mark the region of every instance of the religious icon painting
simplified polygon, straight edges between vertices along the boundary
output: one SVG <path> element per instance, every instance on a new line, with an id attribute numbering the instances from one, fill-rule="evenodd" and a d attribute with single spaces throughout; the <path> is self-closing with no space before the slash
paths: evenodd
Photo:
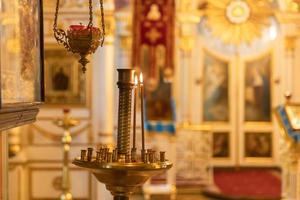
<path id="1" fill-rule="evenodd" d="M 1 46 L 0 50 L 1 58 L 1 106 L 12 104 L 37 103 L 43 101 L 43 63 L 43 30 L 42 7 L 42 1 L 32 0 L 27 0 L 11 1 L 1 1 L 0 11 L 1 15 L 10 16 L 6 19 L 10 22 L 1 23 L 0 27 L 1 33 Z M 3 20 L 7 18 L 4 16 Z"/>
<path id="2" fill-rule="evenodd" d="M 213 135 L 213 157 L 216 158 L 228 158 L 230 155 L 230 134 L 227 132 L 214 132 Z"/>
<path id="3" fill-rule="evenodd" d="M 244 147 L 245 147 L 244 151 L 245 157 L 254 158 L 271 158 L 272 156 L 272 133 L 266 132 L 246 132 L 245 135 Z"/>
<path id="4" fill-rule="evenodd" d="M 206 54 L 204 59 L 203 74 L 204 79 L 203 84 L 204 87 L 203 92 L 203 117 L 204 121 L 219 122 L 225 122 L 229 121 L 229 94 L 228 96 L 229 90 L 229 67 L 228 63 L 210 55 Z"/>
<path id="5" fill-rule="evenodd" d="M 257 60 L 251 61 L 247 63 L 246 62 L 245 71 L 245 113 L 245 121 L 256 122 L 267 122 L 271 121 L 271 57 L 268 53 L 268 55 Z"/>
<path id="6" fill-rule="evenodd" d="M 152 121 L 173 121 L 174 119 L 174 112 L 175 112 L 172 104 L 171 83 L 164 81 L 163 76 L 163 72 L 160 72 L 160 80 L 158 84 L 154 90 L 146 90 L 147 92 L 145 96 L 146 100 L 146 119 Z"/>
<path id="7" fill-rule="evenodd" d="M 69 53 L 62 49 L 52 49 L 50 48 L 45 50 L 45 89 L 46 87 L 45 100 L 47 105 L 54 105 L 77 106 L 86 106 L 86 80 L 85 75 L 81 73 L 80 68 L 77 61 L 79 59 L 74 55 Z"/>

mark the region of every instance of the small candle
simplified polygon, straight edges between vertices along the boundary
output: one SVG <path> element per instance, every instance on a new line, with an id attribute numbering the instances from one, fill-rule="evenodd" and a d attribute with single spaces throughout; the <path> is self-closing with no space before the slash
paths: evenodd
<path id="1" fill-rule="evenodd" d="M 140 87 L 141 103 L 141 120 L 142 136 L 142 151 L 145 151 L 145 143 L 144 128 L 144 93 L 143 80 L 143 76 L 141 72 L 140 77 Z"/>
<path id="2" fill-rule="evenodd" d="M 135 86 L 134 91 L 134 100 L 133 115 L 133 148 L 135 151 L 136 147 L 136 108 L 137 94 L 138 78 L 139 77 L 135 76 L 134 81 Z"/>

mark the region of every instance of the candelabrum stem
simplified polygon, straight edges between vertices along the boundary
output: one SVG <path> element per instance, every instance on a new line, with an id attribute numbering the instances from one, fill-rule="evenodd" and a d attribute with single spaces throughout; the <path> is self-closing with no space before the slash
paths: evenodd
<path id="1" fill-rule="evenodd" d="M 129 197 L 125 196 L 114 196 L 114 200 L 129 200 Z"/>
<path id="2" fill-rule="evenodd" d="M 62 178 L 62 188 L 63 192 L 61 196 L 61 200 L 72 200 L 72 196 L 70 192 L 70 181 L 69 166 L 69 162 L 68 164 L 69 158 L 69 153 L 71 140 L 72 140 L 69 130 L 65 130 L 62 138 L 63 150 L 63 159 Z"/>
<path id="3" fill-rule="evenodd" d="M 119 75 L 118 88 L 119 86 L 119 103 L 118 124 L 118 133 L 117 142 L 118 154 L 123 155 L 127 155 L 130 151 L 130 140 L 131 120 L 132 116 L 131 115 L 131 107 L 132 91 L 134 84 L 134 70 L 130 69 L 118 69 Z"/>

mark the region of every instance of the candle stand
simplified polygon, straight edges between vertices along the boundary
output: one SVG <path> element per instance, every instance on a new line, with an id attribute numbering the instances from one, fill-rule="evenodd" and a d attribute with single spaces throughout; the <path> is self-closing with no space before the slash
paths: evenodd
<path id="1" fill-rule="evenodd" d="M 63 110 L 64 116 L 62 119 L 54 120 L 53 123 L 64 130 L 62 138 L 63 152 L 63 157 L 62 178 L 62 195 L 60 196 L 60 200 L 72 200 L 72 195 L 70 191 L 70 182 L 69 161 L 69 156 L 70 146 L 72 139 L 70 132 L 70 128 L 71 128 L 79 124 L 79 121 L 72 119 L 69 115 L 70 110 L 69 109 L 65 109 Z"/>
<path id="2" fill-rule="evenodd" d="M 136 147 L 134 146 L 130 149 L 131 122 L 132 116 L 131 117 L 132 99 L 132 91 L 136 85 L 134 79 L 135 70 L 130 69 L 118 69 L 119 77 L 118 82 L 119 92 L 118 127 L 117 148 L 111 149 L 104 147 L 97 148 L 95 154 L 93 148 L 89 148 L 86 150 L 81 150 L 81 156 L 76 158 L 73 162 L 76 166 L 89 170 L 98 180 L 106 185 L 107 190 L 109 190 L 114 197 L 114 200 L 128 200 L 130 195 L 134 193 L 135 189 L 139 186 L 143 185 L 149 178 L 164 172 L 172 167 L 172 163 L 165 159 L 165 152 L 159 152 L 159 154 L 151 149 L 141 150 L 141 155 L 136 155 Z M 140 98 L 144 98 L 142 94 Z M 144 145 L 144 137 L 142 142 Z M 142 120 L 142 127 L 144 124 Z M 133 151 L 134 155 L 131 155 Z"/>

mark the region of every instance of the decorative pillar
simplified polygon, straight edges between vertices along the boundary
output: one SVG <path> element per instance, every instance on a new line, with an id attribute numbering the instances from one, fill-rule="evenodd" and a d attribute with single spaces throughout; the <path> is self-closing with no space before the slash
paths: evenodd
<path id="1" fill-rule="evenodd" d="M 131 62 L 132 32 L 131 24 L 132 24 L 131 14 L 131 10 L 123 10 L 125 11 L 120 11 L 115 15 L 116 19 L 116 67 L 119 68 L 130 68 L 135 66 L 131 66 Z"/>
<path id="2" fill-rule="evenodd" d="M 114 40 L 113 31 L 114 23 L 113 16 L 108 13 L 105 16 L 106 23 L 110 24 L 105 26 L 109 28 L 106 31 L 106 36 L 105 43 L 103 48 L 99 48 L 95 53 L 93 57 L 92 81 L 92 100 L 93 132 L 96 134 L 97 142 L 109 145 L 114 144 L 113 135 L 114 106 L 113 104 L 114 92 Z"/>
<path id="3" fill-rule="evenodd" d="M 92 73 L 92 107 L 91 111 L 92 117 L 92 124 L 94 136 L 96 138 L 96 142 L 100 144 L 104 144 L 110 146 L 114 145 L 114 93 L 115 89 L 114 80 L 114 69 L 115 71 L 114 54 L 115 49 L 114 46 L 114 18 L 113 14 L 114 10 L 114 5 L 113 1 L 106 1 L 104 7 L 104 8 L 110 10 L 105 10 L 105 16 L 106 32 L 105 43 L 103 47 L 98 49 L 93 56 L 92 62 L 93 66 Z M 97 196 L 96 199 L 102 200 L 103 199 L 108 200 L 113 199 L 111 195 L 105 188 L 104 184 L 95 181 L 96 188 L 95 188 Z M 98 18 L 101 16 L 97 16 Z"/>
<path id="4" fill-rule="evenodd" d="M 285 38 L 286 58 L 286 64 L 285 68 L 286 72 L 286 83 L 285 88 L 286 92 L 289 92 L 293 94 L 294 90 L 293 85 L 294 76 L 293 78 L 295 63 L 295 49 L 297 37 L 295 36 L 288 36 Z"/>
<path id="5" fill-rule="evenodd" d="M 198 48 L 194 50 L 195 45 L 197 36 L 197 25 L 200 21 L 200 17 L 193 14 L 193 8 L 185 6 L 179 8 L 177 16 L 179 25 L 178 28 L 178 33 L 179 33 L 177 38 L 179 46 L 176 50 L 179 54 L 177 62 L 176 71 L 178 82 L 175 86 L 177 96 L 178 106 L 178 122 L 183 123 L 188 123 L 193 121 L 191 110 L 191 106 L 195 102 L 191 102 L 192 98 L 192 84 L 195 77 L 193 75 L 195 69 L 193 69 L 194 57 L 194 51 L 200 49 Z M 189 10 L 181 10 L 186 7 Z"/>
<path id="6" fill-rule="evenodd" d="M 180 87 L 180 97 L 179 101 L 180 103 L 179 107 L 181 111 L 181 114 L 179 120 L 183 123 L 188 123 L 190 120 L 190 102 L 189 104 L 190 94 L 191 89 L 190 86 L 191 64 L 191 51 L 193 47 L 193 38 L 189 36 L 185 36 L 184 35 L 180 36 L 180 70 L 180 82 L 181 84 L 177 87 Z"/>

